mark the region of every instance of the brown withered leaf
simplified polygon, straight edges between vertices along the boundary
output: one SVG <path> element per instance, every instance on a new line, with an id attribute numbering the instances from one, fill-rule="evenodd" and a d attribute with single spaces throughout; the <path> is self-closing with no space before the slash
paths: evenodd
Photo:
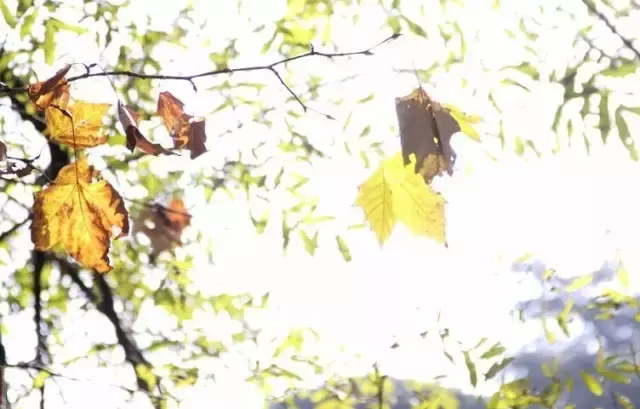
<path id="1" fill-rule="evenodd" d="M 424 90 L 420 87 L 404 97 L 395 98 L 396 110 L 400 131 L 402 153 L 405 164 L 410 164 L 409 155 L 416 154 L 416 173 L 420 173 L 424 178 L 427 184 L 431 182 L 433 178 L 445 172 L 452 176 L 456 157 L 455 153 L 451 145 L 451 136 L 460 131 L 460 127 L 454 118 L 436 101 L 430 98 Z"/>
<path id="2" fill-rule="evenodd" d="M 191 153 L 191 159 L 194 159 L 206 152 L 205 141 L 206 143 L 205 123 L 205 119 L 195 119 L 184 112 L 184 104 L 178 99 L 170 93 L 165 91 L 159 94 L 157 109 L 157 114 L 162 117 L 166 127 L 174 141 L 175 148 L 180 149 L 188 149 Z"/>
<path id="3" fill-rule="evenodd" d="M 139 115 L 128 107 L 124 105 L 121 101 L 118 101 L 118 117 L 125 131 L 126 137 L 126 147 L 132 152 L 137 147 L 143 152 L 157 156 L 161 154 L 170 155 L 174 155 L 176 154 L 166 149 L 159 144 L 151 143 L 141 132 L 138 127 L 139 121 Z"/>
<path id="4" fill-rule="evenodd" d="M 175 197 L 166 207 L 157 206 L 145 208 L 134 222 L 134 232 L 142 232 L 150 239 L 153 250 L 153 255 L 156 256 L 162 252 L 179 245 L 181 242 L 180 238 L 184 229 L 190 225 L 191 217 L 185 208 L 183 200 Z M 151 225 L 146 224 L 151 221 Z"/>
<path id="5" fill-rule="evenodd" d="M 66 65 L 51 77 L 43 82 L 38 82 L 28 85 L 27 92 L 30 99 L 34 104 L 38 110 L 44 110 L 55 102 L 60 108 L 65 109 L 69 99 L 69 92 L 70 86 L 66 81 L 65 77 L 72 65 Z"/>

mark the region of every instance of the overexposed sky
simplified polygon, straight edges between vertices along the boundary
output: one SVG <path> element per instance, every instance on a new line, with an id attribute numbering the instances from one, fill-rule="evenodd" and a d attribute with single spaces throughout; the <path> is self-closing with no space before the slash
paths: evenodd
<path id="1" fill-rule="evenodd" d="M 315 143 L 325 147 L 331 155 L 310 168 L 288 161 L 289 169 L 312 178 L 304 192 L 320 198 L 318 213 L 335 216 L 337 221 L 320 225 L 320 247 L 313 258 L 306 254 L 296 234 L 286 255 L 281 254 L 279 207 L 290 204 L 290 198 L 276 191 L 271 197 L 272 219 L 264 235 L 257 236 L 246 214 L 250 206 L 259 214 L 267 205 L 217 194 L 208 203 L 200 186 L 187 186 L 184 199 L 194 218 L 188 237 L 200 230 L 214 247 L 214 265 L 196 245 L 184 249 L 196 255 L 195 286 L 206 295 L 227 291 L 272 291 L 272 307 L 254 316 L 266 332 L 282 336 L 291 326 L 311 326 L 323 336 L 318 350 L 331 360 L 340 344 L 365 357 L 362 363 L 335 367 L 345 373 L 365 370 L 378 358 L 390 375 L 427 381 L 445 373 L 444 383 L 470 393 L 492 393 L 494 384 L 471 389 L 464 366 L 452 367 L 432 340 L 418 341 L 418 333 L 433 327 L 438 313 L 457 339 L 471 347 L 482 335 L 501 341 L 514 352 L 541 335 L 541 326 L 516 324 L 510 313 L 515 303 L 540 293 L 534 282 L 510 274 L 511 262 L 529 251 L 558 270 L 558 275 L 570 277 L 592 272 L 608 259 L 622 257 L 633 273 L 640 266 L 637 254 L 640 201 L 630 188 L 640 171 L 617 142 L 602 148 L 595 134 L 590 158 L 577 143 L 553 158 L 549 156 L 557 141 L 550 128 L 563 89 L 554 83 L 533 83 L 529 94 L 515 87 L 500 87 L 506 65 L 518 65 L 524 57 L 523 37 L 509 38 L 504 29 L 519 31 L 517 17 L 532 13 L 541 2 L 505 2 L 495 11 L 489 2 L 452 2 L 444 16 L 435 5 L 423 16 L 418 1 L 404 0 L 403 12 L 428 28 L 429 40 L 407 36 L 376 49 L 374 56 L 328 60 L 319 58 L 298 60 L 285 77 L 294 90 L 303 90 L 306 76 L 320 72 L 328 85 L 309 106 L 337 118 L 333 122 L 312 111 L 295 124 Z M 345 229 L 362 221 L 362 212 L 353 206 L 358 186 L 376 167 L 366 169 L 357 154 L 349 156 L 342 147 L 345 141 L 356 150 L 367 148 L 357 135 L 370 124 L 373 138 L 382 142 L 388 155 L 399 149 L 393 100 L 415 88 L 415 76 L 398 74 L 397 69 L 427 68 L 448 54 L 432 20 L 446 19 L 464 27 L 467 51 L 465 62 L 437 75 L 425 87 L 440 100 L 482 116 L 483 143 L 478 145 L 459 133 L 452 142 L 459 155 L 456 176 L 436 182 L 449 201 L 447 210 L 449 250 L 425 238 L 417 238 L 400 226 L 381 250 L 372 231 Z M 271 23 L 287 11 L 285 1 L 245 1 L 239 14 L 234 2 L 192 1 L 197 23 L 206 24 L 203 31 L 192 29 L 184 40 L 187 48 L 168 46 L 160 57 L 164 73 L 192 73 L 210 70 L 208 53 L 227 38 L 237 37 L 240 55 L 231 68 L 278 61 L 279 56 L 259 53 L 270 32 L 250 34 L 257 25 Z M 258 140 L 274 143 L 287 134 L 284 111 L 300 107 L 281 104 L 288 95 L 270 72 L 258 72 L 234 75 L 233 80 L 263 82 L 268 85 L 255 97 L 275 106 L 272 129 L 249 123 L 250 111 L 226 109 L 207 119 L 208 153 L 194 162 L 185 157 L 151 158 L 151 169 L 160 177 L 175 168 L 194 174 L 224 161 L 225 156 Z M 332 17 L 332 39 L 341 52 L 366 49 L 392 33 L 379 29 L 387 14 L 372 1 L 365 1 L 361 9 L 336 7 L 345 17 Z M 543 74 L 563 68 L 574 51 L 573 38 L 588 18 L 583 6 L 576 9 L 576 17 L 550 14 L 534 47 L 540 59 L 533 62 Z M 223 385 L 197 385 L 197 393 L 185 394 L 185 409 L 208 406 L 260 407 L 260 398 L 244 392 L 244 370 L 218 368 L 225 373 Z M 44 79 L 66 62 L 97 62 L 117 49 L 97 50 L 92 26 L 84 36 L 61 32 L 57 40 L 57 61 L 53 67 L 37 62 L 32 68 Z M 140 29 L 166 30 L 185 3 L 135 0 L 116 24 L 136 23 Z M 108 324 L 98 313 L 69 313 L 63 332 L 71 355 L 104 338 Z M 182 100 L 193 113 L 205 115 L 223 100 L 205 87 L 218 79 L 201 79 L 197 95 L 186 82 L 154 82 L 154 92 L 168 90 Z M 515 157 L 511 140 L 503 153 L 498 142 L 499 118 L 487 99 L 491 91 L 502 108 L 505 134 L 532 140 L 549 158 Z M 29 359 L 32 350 L 20 347 L 33 332 L 31 320 L 23 314 L 5 320 L 14 331 L 4 340 L 14 360 Z M 118 398 L 112 389 L 97 382 L 82 385 L 87 400 L 77 393 L 71 405 L 113 408 Z M 99 78 L 74 83 L 74 96 L 96 102 L 116 102 L 108 81 Z M 203 312 L 192 325 L 220 338 L 234 332 L 232 320 Z M 172 325 L 161 312 L 151 306 L 142 310 L 139 322 L 161 328 Z M 110 179 L 127 198 L 145 195 L 132 181 Z M 345 264 L 335 246 L 335 234 L 344 234 L 354 259 Z M 61 7 L 59 17 L 72 23 L 77 1 Z M 141 125 L 162 142 L 158 118 Z M 357 106 L 354 102 L 372 92 L 377 96 L 372 102 Z M 220 138 L 215 137 L 241 121 L 246 126 Z M 602 44 L 616 46 L 610 34 L 602 29 Z M 387 348 L 397 339 L 403 345 L 390 356 Z M 92 161 L 100 166 L 100 153 L 111 150 L 93 150 Z M 348 13 L 361 12 L 361 19 L 354 25 Z M 353 109 L 351 124 L 343 130 L 344 121 Z M 338 80 L 356 74 L 358 78 L 341 84 Z M 628 86 L 638 86 L 638 76 L 628 80 Z M 94 377 L 116 381 L 100 371 Z M 340 106 L 330 102 L 341 97 L 346 101 Z M 250 353 L 270 353 L 268 341 L 264 350 Z M 81 371 L 88 378 L 89 361 Z"/>

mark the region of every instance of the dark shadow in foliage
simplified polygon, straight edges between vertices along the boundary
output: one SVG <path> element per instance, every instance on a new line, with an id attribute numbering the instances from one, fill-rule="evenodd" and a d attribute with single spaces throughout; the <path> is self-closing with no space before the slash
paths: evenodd
<path id="1" fill-rule="evenodd" d="M 551 346 L 545 337 L 540 323 L 540 335 L 515 355 L 513 363 L 501 374 L 515 378 L 530 377 L 533 392 L 540 391 L 549 385 L 550 381 L 543 373 L 541 366 L 555 358 L 558 362 L 558 376 L 564 381 L 568 377 L 573 378 L 573 389 L 569 392 L 564 392 L 555 407 L 563 407 L 571 402 L 577 408 L 590 408 L 615 409 L 623 407 L 615 401 L 614 393 L 625 395 L 636 407 L 640 407 L 640 374 L 624 373 L 631 383 L 626 385 L 604 379 L 601 383 L 604 391 L 602 396 L 596 396 L 587 389 L 580 377 L 580 371 L 586 371 L 595 375 L 596 352 L 593 347 L 601 340 L 606 355 L 615 354 L 630 361 L 630 343 L 635 341 L 635 350 L 640 351 L 640 331 L 633 337 L 634 332 L 640 325 L 634 319 L 635 312 L 627 307 L 620 307 L 612 318 L 604 320 L 595 319 L 599 310 L 587 310 L 586 306 L 598 292 L 593 287 L 615 280 L 617 267 L 616 263 L 606 262 L 602 268 L 592 274 L 593 279 L 590 284 L 575 292 L 545 291 L 543 297 L 521 301 L 513 309 L 522 309 L 527 320 L 537 320 L 546 315 L 556 336 L 556 342 Z M 394 392 L 385 398 L 391 409 L 410 409 L 417 403 L 416 394 L 428 394 L 429 388 L 427 384 L 415 394 L 415 382 L 393 379 Z M 533 276 L 547 287 L 565 288 L 572 280 L 554 277 L 550 280 L 545 278 L 546 267 L 541 261 L 513 266 L 514 272 Z M 569 299 L 573 299 L 575 303 L 571 320 L 582 320 L 584 327 L 583 333 L 570 333 L 570 337 L 565 337 L 555 323 L 555 319 L 564 308 Z M 289 404 L 282 402 L 271 404 L 270 409 L 314 409 L 320 402 L 310 399 L 315 391 L 296 396 Z M 477 397 L 456 391 L 450 391 L 459 399 L 460 409 L 484 409 L 486 404 Z M 375 408 L 378 404 L 374 396 L 356 399 L 355 409 Z M 528 406 L 535 409 L 540 406 Z"/>
<path id="2" fill-rule="evenodd" d="M 406 381 L 398 379 L 390 379 L 393 384 L 393 393 L 387 393 L 384 399 L 385 403 L 389 404 L 391 409 L 412 409 L 419 401 L 418 395 L 426 396 L 429 392 L 429 388 L 426 384 L 416 392 L 415 381 Z M 314 401 L 311 397 L 317 390 L 306 393 L 309 397 L 297 395 L 285 402 L 280 402 L 274 403 L 269 406 L 270 409 L 313 409 L 322 403 L 326 402 L 327 399 Z M 461 409 L 484 409 L 485 405 L 476 397 L 471 395 L 467 395 L 458 391 L 449 391 L 458 399 Z M 335 406 L 342 408 L 365 409 L 378 408 L 378 401 L 376 395 L 360 395 L 354 397 L 355 404 L 352 406 Z M 352 382 L 358 383 L 359 380 L 353 379 Z M 328 399 L 334 399 L 339 402 L 336 397 Z"/>
<path id="3" fill-rule="evenodd" d="M 597 346 L 601 343 L 605 356 L 615 355 L 630 362 L 634 361 L 632 352 L 640 349 L 640 337 L 639 324 L 634 318 L 637 311 L 623 305 L 616 309 L 614 315 L 605 319 L 597 319 L 597 315 L 601 313 L 602 309 L 588 309 L 587 306 L 600 291 L 594 291 L 594 287 L 616 280 L 617 263 L 605 262 L 602 267 L 591 275 L 593 279 L 590 284 L 577 291 L 568 293 L 561 290 L 572 281 L 555 277 L 545 280 L 544 273 L 547 268 L 543 263 L 535 262 L 514 266 L 514 270 L 531 274 L 542 283 L 546 281 L 549 287 L 554 286 L 558 291 L 544 291 L 544 297 L 523 301 L 516 307 L 523 310 L 527 320 L 536 320 L 546 316 L 556 336 L 556 342 L 551 346 L 543 334 L 526 348 L 527 352 L 518 353 L 508 371 L 515 371 L 520 376 L 529 376 L 534 388 L 542 389 L 550 383 L 543 373 L 541 365 L 555 358 L 559 362 L 558 375 L 562 380 L 568 376 L 573 379 L 574 387 L 572 391 L 564 394 L 557 407 L 570 403 L 579 408 L 594 408 L 613 409 L 621 407 L 615 400 L 614 394 L 621 394 L 629 398 L 636 407 L 640 406 L 640 374 L 617 372 L 629 379 L 630 384 L 626 385 L 599 377 L 595 369 Z M 584 326 L 582 333 L 566 337 L 555 323 L 556 318 L 571 298 L 575 303 L 570 320 L 580 320 Z M 580 377 L 580 371 L 587 371 L 600 379 L 603 389 L 602 396 L 596 396 L 587 389 Z M 635 362 L 640 364 L 640 356 L 635 356 Z"/>

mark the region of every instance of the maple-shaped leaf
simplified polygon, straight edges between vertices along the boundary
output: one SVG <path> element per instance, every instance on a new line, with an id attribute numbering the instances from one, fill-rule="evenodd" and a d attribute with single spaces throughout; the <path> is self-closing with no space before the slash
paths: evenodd
<path id="1" fill-rule="evenodd" d="M 30 99 L 39 110 L 44 110 L 55 102 L 64 109 L 69 97 L 69 85 L 64 77 L 68 72 L 71 66 L 72 65 L 66 65 L 50 78 L 43 82 L 38 82 L 31 84 L 27 87 L 27 92 Z"/>
<path id="2" fill-rule="evenodd" d="M 139 119 L 139 115 L 128 107 L 124 105 L 121 101 L 118 101 L 118 117 L 125 131 L 126 137 L 126 147 L 132 152 L 137 147 L 142 151 L 149 154 L 156 155 L 164 154 L 169 155 L 174 153 L 166 149 L 159 144 L 151 143 L 141 132 L 138 127 Z"/>
<path id="3" fill-rule="evenodd" d="M 416 154 L 416 172 L 422 174 L 426 182 L 430 183 L 433 178 L 445 172 L 451 175 L 453 171 L 456 155 L 451 145 L 451 136 L 460 131 L 460 127 L 452 115 L 437 102 L 430 98 L 421 87 L 404 97 L 396 98 L 395 103 L 400 132 L 402 152 L 405 164 L 409 164 L 409 155 Z M 425 162 L 430 156 L 429 163 L 426 167 Z"/>
<path id="4" fill-rule="evenodd" d="M 82 101 L 74 101 L 65 108 L 57 105 L 52 104 L 45 109 L 45 117 L 47 125 L 49 139 L 61 143 L 76 147 L 81 149 L 98 146 L 107 142 L 108 136 L 103 131 L 103 119 L 112 104 L 104 103 L 93 103 Z"/>
<path id="5" fill-rule="evenodd" d="M 108 256 L 113 227 L 119 229 L 120 233 L 116 238 L 123 237 L 129 233 L 129 223 L 128 214 L 120 194 L 105 180 L 94 181 L 99 175 L 88 163 L 85 156 L 81 156 L 77 161 L 62 168 L 54 181 L 43 190 L 37 193 L 33 209 L 33 220 L 31 236 L 36 249 L 40 251 L 48 251 L 60 244 L 76 260 L 85 267 L 92 268 L 101 273 L 111 271 Z"/>
<path id="6" fill-rule="evenodd" d="M 150 239 L 153 250 L 155 256 L 180 244 L 180 240 L 183 230 L 190 225 L 191 217 L 185 208 L 183 200 L 175 197 L 166 207 L 157 206 L 145 208 L 135 220 L 134 227 L 135 232 L 141 231 Z"/>
<path id="7" fill-rule="evenodd" d="M 435 192 L 425 182 L 422 176 L 415 172 L 415 155 L 411 154 L 409 164 L 405 165 L 402 154 L 398 153 L 393 157 L 382 162 L 378 169 L 360 186 L 355 204 L 363 209 L 372 230 L 376 233 L 378 240 L 381 245 L 389 238 L 397 222 L 401 222 L 416 234 L 430 237 L 439 242 L 446 243 L 445 220 L 444 212 L 445 200 L 441 195 Z"/>
<path id="8" fill-rule="evenodd" d="M 165 91 L 159 94 L 157 109 L 157 114 L 162 117 L 166 127 L 174 141 L 175 148 L 182 149 L 188 149 L 191 153 L 191 159 L 195 159 L 207 151 L 205 144 L 207 137 L 205 131 L 205 119 L 196 119 L 184 112 L 184 104 L 178 99 L 170 93 Z"/>

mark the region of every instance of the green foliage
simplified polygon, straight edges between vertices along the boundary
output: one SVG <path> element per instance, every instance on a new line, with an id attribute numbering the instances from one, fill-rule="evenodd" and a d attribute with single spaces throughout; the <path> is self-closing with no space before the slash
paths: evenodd
<path id="1" fill-rule="evenodd" d="M 216 278 L 219 271 L 214 269 L 218 248 L 202 239 L 214 223 L 199 219 L 178 246 L 156 251 L 152 240 L 139 230 L 131 240 L 113 245 L 114 270 L 103 280 L 71 263 L 61 253 L 26 251 L 22 235 L 1 233 L 2 268 L 7 267 L 6 311 L 32 313 L 37 301 L 44 311 L 38 324 L 47 328 L 37 345 L 39 360 L 51 353 L 51 366 L 64 368 L 78 362 L 100 362 L 107 366 L 130 365 L 138 382 L 159 407 L 167 406 L 176 391 L 187 391 L 216 377 L 207 368 L 261 347 L 260 359 L 247 358 L 248 380 L 273 396 L 286 384 L 286 404 L 293 408 L 293 391 L 305 396 L 318 408 L 352 408 L 361 403 L 389 408 L 395 385 L 378 370 L 350 380 L 334 376 L 312 393 L 299 388 L 308 375 L 330 376 L 322 358 L 309 351 L 319 337 L 311 330 L 296 328 L 275 335 L 251 321 L 252 312 L 268 307 L 269 292 L 246 293 L 198 287 L 204 257 L 212 261 L 204 273 Z M 246 223 L 262 235 L 275 223 L 285 251 L 297 244 L 310 256 L 317 256 L 325 245 L 349 263 L 357 254 L 348 232 L 364 226 L 346 223 L 323 209 L 323 197 L 316 197 L 313 188 L 318 164 L 332 159 L 334 145 L 364 167 L 373 167 L 386 153 L 387 132 L 362 118 L 358 110 L 379 102 L 378 88 L 352 96 L 332 94 L 322 72 L 297 76 L 294 62 L 273 67 L 295 94 L 272 98 L 270 92 L 281 85 L 267 69 L 260 75 L 221 75 L 195 81 L 208 106 L 197 107 L 216 125 L 214 154 L 195 167 L 172 163 L 160 168 L 150 156 L 126 155 L 126 137 L 115 122 L 107 124 L 110 137 L 103 151 L 103 175 L 130 193 L 130 215 L 135 222 L 149 209 L 195 190 L 206 204 L 230 199 L 246 202 Z M 621 98 L 620 83 L 638 75 L 638 63 L 619 55 L 605 55 L 590 39 L 596 31 L 594 24 L 582 23 L 571 47 L 589 49 L 584 55 L 568 56 L 560 68 L 549 70 L 547 53 L 540 45 L 541 29 L 531 22 L 548 20 L 550 12 L 539 8 L 531 18 L 518 17 L 502 37 L 522 53 L 497 66 L 481 66 L 489 90 L 481 90 L 472 77 L 461 79 L 470 94 L 486 93 L 486 117 L 500 117 L 517 98 L 526 102 L 551 83 L 558 101 L 547 118 L 554 143 L 537 134 L 508 127 L 499 119 L 494 134 L 474 125 L 479 120 L 452 106 L 447 106 L 463 132 L 474 140 L 495 140 L 519 156 L 540 156 L 570 146 L 577 136 L 588 151 L 597 143 L 621 144 L 633 160 L 638 160 L 632 124 L 640 113 L 640 107 L 629 98 Z M 191 5 L 176 10 L 173 22 L 159 30 L 146 15 L 127 24 L 130 2 L 0 1 L 0 28 L 7 37 L 0 59 L 1 87 L 18 88 L 34 83 L 46 63 L 53 73 L 65 61 L 64 42 L 74 38 L 93 41 L 104 69 L 151 74 L 168 73 L 172 50 L 185 50 L 186 37 L 205 28 Z M 465 27 L 453 13 L 469 1 L 443 1 L 428 5 L 395 0 L 365 6 L 379 9 L 381 32 L 400 33 L 429 48 L 429 60 L 408 71 L 427 84 L 448 73 L 465 72 L 477 44 L 479 27 Z M 275 61 L 318 50 L 330 50 L 341 41 L 341 18 L 356 27 L 371 18 L 349 1 L 289 0 L 282 14 L 269 23 L 247 23 L 260 42 L 255 57 Z M 535 389 L 527 377 L 503 383 L 487 402 L 487 408 L 556 407 L 580 382 L 596 397 L 605 397 L 608 383 L 628 385 L 640 371 L 637 361 L 621 354 L 606 354 L 601 347 L 590 370 L 583 370 L 575 380 L 561 373 L 557 359 L 540 364 L 547 383 Z M 640 302 L 632 295 L 608 289 L 584 305 L 571 296 L 594 283 L 591 274 L 579 277 L 564 285 L 557 285 L 553 269 L 546 270 L 542 280 L 555 283 L 552 292 L 569 296 L 560 311 L 543 313 L 541 328 L 550 345 L 571 335 L 571 322 L 578 314 L 593 313 L 598 320 L 611 320 L 626 308 L 640 321 Z M 483 338 L 472 348 L 443 347 L 451 334 L 447 328 L 440 333 L 445 358 L 464 369 L 472 388 L 500 379 L 515 361 L 502 343 Z M 11 150 L 31 159 L 44 149 L 39 118 L 23 93 L 2 99 L 11 115 L 0 114 L 0 134 Z M 160 83 L 140 77 L 112 77 L 117 94 L 143 117 L 148 137 L 160 141 L 166 136 L 151 117 Z M 98 314 L 116 335 L 105 342 L 88 335 L 89 348 L 63 360 L 54 353 L 63 347 L 68 317 L 88 311 Z M 202 49 L 207 70 L 231 70 L 252 57 L 243 55 L 242 38 L 217 38 Z M 453 392 L 437 384 L 413 384 L 414 409 L 459 408 L 460 403 Z M 25 206 L 46 181 L 35 171 L 22 181 L 0 180 L 1 200 Z M 32 389 L 48 388 L 57 375 L 33 368 Z M 329 116 L 322 140 L 305 123 L 306 116 Z M 616 273 L 623 287 L 629 287 L 630 272 L 621 266 Z M 634 407 L 627 396 L 615 392 L 612 397 L 623 408 Z M 46 153 L 34 163 L 44 171 L 54 169 Z M 347 116 L 335 119 L 331 107 L 349 106 Z M 72 68 L 78 76 L 93 60 L 87 59 Z M 519 97 L 504 101 L 499 94 L 507 89 Z M 9 122 L 28 125 L 10 132 Z M 238 324 L 227 331 L 219 321 Z M 592 130 L 600 134 L 599 141 L 591 139 Z M 499 12 L 500 2 L 494 1 L 492 11 Z M 154 318 L 138 319 L 151 311 Z"/>

